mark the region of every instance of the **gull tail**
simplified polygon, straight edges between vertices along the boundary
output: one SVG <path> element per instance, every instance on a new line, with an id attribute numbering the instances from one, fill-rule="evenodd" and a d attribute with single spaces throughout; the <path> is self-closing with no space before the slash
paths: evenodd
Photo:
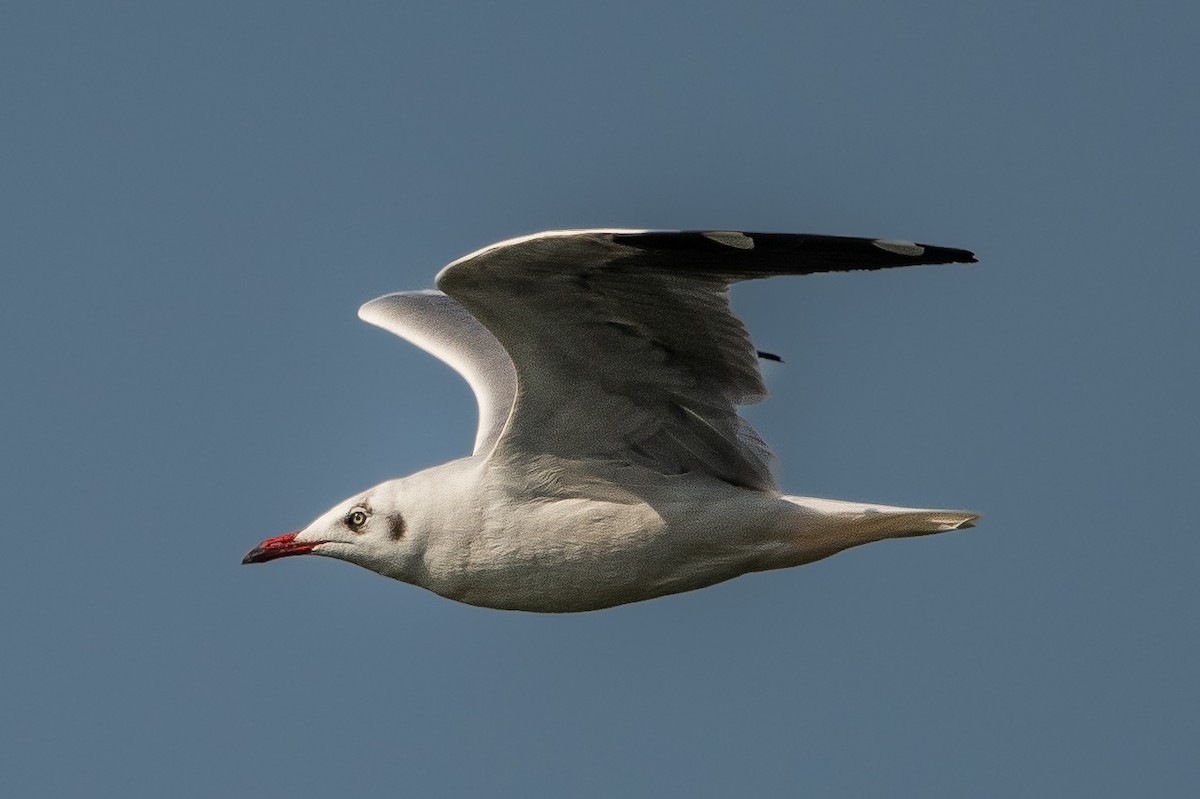
<path id="1" fill-rule="evenodd" d="M 888 517 L 887 528 L 897 530 L 888 538 L 921 536 L 973 528 L 977 520 L 981 518 L 980 514 L 966 511 L 948 510 L 925 510 L 898 514 Z"/>
<path id="2" fill-rule="evenodd" d="M 793 496 L 786 496 L 782 498 L 807 511 L 817 513 L 826 523 L 821 526 L 828 530 L 835 530 L 845 537 L 843 544 L 847 547 L 886 539 L 922 536 L 972 528 L 982 515 L 971 511 L 939 509 L 921 509 Z"/>

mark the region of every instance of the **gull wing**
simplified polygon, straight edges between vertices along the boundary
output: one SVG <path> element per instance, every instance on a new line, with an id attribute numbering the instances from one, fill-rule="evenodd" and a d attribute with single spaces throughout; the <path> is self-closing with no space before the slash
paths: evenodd
<path id="1" fill-rule="evenodd" d="M 388 294 L 365 303 L 358 311 L 359 318 L 405 339 L 445 362 L 463 376 L 475 395 L 479 411 L 479 420 L 474 447 L 474 453 L 491 451 L 512 409 L 517 383 L 516 373 L 509 355 L 494 336 L 473 316 L 458 303 L 439 290 Z"/>
<path id="2" fill-rule="evenodd" d="M 729 311 L 728 288 L 733 282 L 776 275 L 875 269 L 923 264 L 975 261 L 971 252 L 905 242 L 829 236 L 708 231 L 579 230 L 541 233 L 499 243 L 455 261 L 440 272 L 436 284 L 492 332 L 516 366 L 517 393 L 512 412 L 490 457 L 517 458 L 544 453 L 571 459 L 608 458 L 645 464 L 668 474 L 699 470 L 741 486 L 775 491 L 769 448 L 737 413 L 737 406 L 761 401 L 766 395 L 753 345 L 743 324 Z"/>

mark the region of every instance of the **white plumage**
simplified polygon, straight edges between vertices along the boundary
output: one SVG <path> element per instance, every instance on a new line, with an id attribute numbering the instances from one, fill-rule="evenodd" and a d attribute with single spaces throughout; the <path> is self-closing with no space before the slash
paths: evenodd
<path id="1" fill-rule="evenodd" d="M 728 288 L 735 281 L 780 275 L 975 261 L 968 251 L 895 241 L 826 236 L 708 231 L 579 230 L 542 233 L 492 245 L 451 263 L 436 277 L 440 291 L 393 293 L 364 304 L 359 316 L 422 347 L 460 372 L 476 394 L 480 413 L 473 455 L 400 479 L 386 482 L 342 502 L 301 531 L 265 541 L 246 556 L 245 563 L 307 553 L 338 557 L 460 601 L 489 607 L 553 612 L 596 609 L 698 588 L 753 571 L 801 565 L 866 542 L 966 528 L 979 516 L 969 512 L 892 507 L 782 495 L 771 477 L 771 452 L 736 409 L 766 397 L 755 349 L 743 324 L 729 311 Z"/>

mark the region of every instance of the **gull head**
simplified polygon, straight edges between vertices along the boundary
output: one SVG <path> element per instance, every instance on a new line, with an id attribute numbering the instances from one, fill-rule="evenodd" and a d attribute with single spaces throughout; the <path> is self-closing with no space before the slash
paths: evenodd
<path id="1" fill-rule="evenodd" d="M 389 481 L 348 498 L 317 518 L 304 529 L 263 540 L 242 559 L 243 564 L 261 563 L 288 556 L 310 554 L 341 559 L 397 579 L 412 581 L 415 575 L 411 573 L 420 566 L 421 556 L 418 532 L 402 510 L 405 479 Z"/>

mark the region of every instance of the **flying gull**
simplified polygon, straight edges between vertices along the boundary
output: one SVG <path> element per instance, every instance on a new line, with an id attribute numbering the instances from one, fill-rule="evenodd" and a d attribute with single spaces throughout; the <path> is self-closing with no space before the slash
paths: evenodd
<path id="1" fill-rule="evenodd" d="M 435 278 L 439 291 L 400 292 L 373 299 L 360 308 L 359 316 L 442 359 L 466 379 L 478 401 L 479 421 L 472 455 L 364 490 L 332 508 L 302 530 L 265 540 L 245 556 L 243 564 L 308 553 L 338 558 L 464 603 L 493 608 L 543 612 L 588 611 L 701 588 L 748 573 L 803 565 L 865 543 L 969 528 L 979 515 L 966 511 L 910 508 L 786 495 L 775 486 L 770 449 L 736 410 L 766 397 L 755 346 L 727 302 L 730 284 L 765 277 L 976 261 L 969 251 L 901 241 L 818 235 L 594 229 L 538 233 L 494 244 L 450 263 Z"/>

